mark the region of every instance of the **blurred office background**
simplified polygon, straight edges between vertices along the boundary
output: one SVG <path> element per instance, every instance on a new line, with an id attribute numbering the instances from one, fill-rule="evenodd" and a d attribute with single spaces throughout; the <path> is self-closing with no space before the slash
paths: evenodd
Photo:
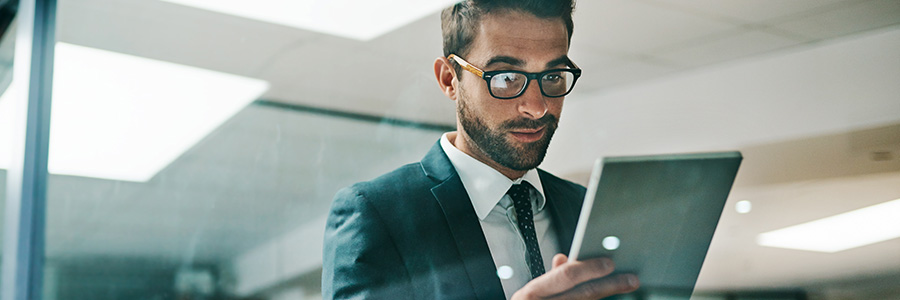
<path id="1" fill-rule="evenodd" d="M 339 188 L 420 159 L 442 133 L 455 127 L 454 104 L 438 92 L 431 64 L 441 53 L 439 9 L 454 1 L 248 1 L 233 8 L 225 1 L 181 0 L 59 0 L 49 163 L 44 299 L 318 299 L 320 286 L 322 231 L 332 196 Z M 543 168 L 584 185 L 592 161 L 601 156 L 725 150 L 740 150 L 746 155 L 702 271 L 694 299 L 900 299 L 900 212 L 896 208 L 900 198 L 900 0 L 583 0 L 578 3 L 570 57 L 586 71 L 567 100 L 560 125 Z M 0 198 L 5 199 L 11 99 L 19 91 L 9 88 L 0 99 Z M 842 214 L 875 210 L 888 213 L 791 236 L 780 229 Z M 15 30 L 2 36 L 0 59 L 8 86 Z"/>

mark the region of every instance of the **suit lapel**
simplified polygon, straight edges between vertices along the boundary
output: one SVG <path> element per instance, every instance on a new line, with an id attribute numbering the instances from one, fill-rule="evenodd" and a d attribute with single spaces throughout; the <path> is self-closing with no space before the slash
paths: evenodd
<path id="1" fill-rule="evenodd" d="M 440 182 L 430 190 L 442 209 L 443 213 L 456 245 L 461 260 L 464 266 L 477 299 L 505 299 L 504 293 L 499 279 L 496 275 L 495 265 L 478 219 L 467 193 L 458 175 L 438 143 L 437 142 L 422 161 L 423 171 L 430 177 Z"/>
<path id="2" fill-rule="evenodd" d="M 557 241 L 559 246 L 559 250 L 568 255 L 574 235 L 581 206 L 581 201 L 566 201 L 566 199 L 581 197 L 584 195 L 566 195 L 564 191 L 560 188 L 560 183 L 558 179 L 539 169 L 539 174 L 544 190 L 545 198 L 551 217 L 557 237 Z"/>

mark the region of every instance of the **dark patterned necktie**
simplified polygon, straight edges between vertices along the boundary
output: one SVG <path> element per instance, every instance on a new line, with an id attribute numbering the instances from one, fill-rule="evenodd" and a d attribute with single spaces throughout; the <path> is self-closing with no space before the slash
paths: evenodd
<path id="1" fill-rule="evenodd" d="M 525 242 L 527 263 L 533 279 L 545 273 L 543 261 L 536 235 L 533 218 L 532 205 L 530 199 L 530 191 L 533 187 L 528 183 L 523 181 L 521 184 L 514 184 L 507 193 L 513 201 L 519 230 Z"/>

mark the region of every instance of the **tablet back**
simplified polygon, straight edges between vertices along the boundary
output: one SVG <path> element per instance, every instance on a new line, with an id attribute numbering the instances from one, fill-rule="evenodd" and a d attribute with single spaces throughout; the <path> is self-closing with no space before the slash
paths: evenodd
<path id="1" fill-rule="evenodd" d="M 616 264 L 616 273 L 636 273 L 641 281 L 642 290 L 668 290 L 689 297 L 694 286 L 742 158 L 740 152 L 719 152 L 694 154 L 626 157 L 611 157 L 603 160 L 602 174 L 593 176 L 585 203 L 585 208 L 589 209 L 589 217 L 585 223 L 586 211 L 582 213 L 572 250 L 579 260 L 602 256 L 611 257 Z"/>

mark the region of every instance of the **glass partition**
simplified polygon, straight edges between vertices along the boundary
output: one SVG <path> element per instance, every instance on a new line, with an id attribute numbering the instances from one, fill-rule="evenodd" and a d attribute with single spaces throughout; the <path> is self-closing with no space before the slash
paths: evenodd
<path id="1" fill-rule="evenodd" d="M 270 290 L 286 279 L 317 278 L 320 271 L 322 230 L 331 199 L 338 189 L 354 182 L 370 179 L 396 166 L 416 160 L 440 136 L 439 132 L 305 112 L 253 103 L 243 109 L 144 183 L 70 175 L 55 175 L 50 178 L 47 264 L 51 275 L 44 283 L 55 287 L 59 299 L 224 298 L 249 298 Z M 319 282 L 313 279 L 303 283 L 305 290 L 315 294 Z"/>
<path id="2" fill-rule="evenodd" d="M 379 65 L 376 60 L 348 61 L 345 54 L 358 51 L 401 51 L 389 33 L 369 42 L 229 15 L 167 1 L 60 1 L 49 165 L 45 299 L 315 299 L 320 287 L 324 222 L 336 190 L 356 182 L 368 180 L 404 164 L 418 161 L 445 131 L 451 130 L 452 106 L 436 89 L 420 89 L 423 82 L 431 83 L 430 63 L 440 52 L 439 26 L 428 29 L 438 35 L 427 41 L 401 40 L 405 47 L 428 43 L 412 62 L 401 60 Z M 424 101 L 440 102 L 447 116 L 437 117 L 425 110 L 419 118 L 391 117 L 397 111 L 418 111 Z M 396 77 L 384 82 L 365 83 L 361 78 L 365 71 L 390 66 L 397 71 L 380 73 Z M 326 42 L 340 49 L 328 54 L 309 45 Z M 426 22 L 433 26 L 437 10 L 432 9 Z M 387 88 L 397 88 L 386 97 L 375 93 Z M 341 90 L 321 90 L 324 84 Z"/>
<path id="3" fill-rule="evenodd" d="M 431 64 L 442 54 L 439 8 L 455 1 L 388 11 L 327 7 L 295 14 L 254 6 L 231 8 L 217 1 L 143 0 L 61 0 L 59 4 L 49 165 L 44 299 L 321 299 L 322 239 L 331 200 L 340 188 L 377 177 L 404 164 L 419 161 L 444 132 L 456 130 L 455 105 L 436 86 Z M 898 238 L 837 256 L 758 245 L 758 234 L 900 198 L 896 101 L 898 31 L 895 4 L 881 1 L 833 1 L 786 5 L 785 9 L 743 10 L 716 4 L 667 4 L 657 1 L 580 1 L 570 56 L 585 71 L 567 100 L 560 128 L 542 167 L 561 177 L 586 185 L 591 162 L 600 156 L 741 149 L 746 158 L 709 253 L 693 299 L 854 299 L 890 299 L 900 293 L 890 287 L 900 275 Z M 804 36 L 802 21 L 819 16 L 828 20 L 847 11 L 871 11 L 878 19 L 841 35 Z M 684 295 L 664 292 L 626 295 L 620 299 L 674 299 Z M 302 18 L 318 15 L 337 21 L 322 25 Z M 376 24 L 374 19 L 402 20 L 401 25 Z M 845 192 L 847 200 L 818 201 Z M 781 11 L 783 16 L 762 17 L 766 11 Z M 0 97 L 0 134 L 5 118 Z M 0 65 L 4 60 L 5 41 L 0 46 Z M 0 169 L 0 193 L 6 182 Z"/>
<path id="4" fill-rule="evenodd" d="M 16 36 L 15 23 L 13 20 L 14 11 L 7 7 L 10 5 L 0 5 L 0 233 L 4 232 L 6 216 L 7 186 L 7 170 L 13 158 L 11 144 L 15 129 L 12 122 L 18 112 L 14 111 L 9 89 L 12 82 L 13 68 Z M 2 247 L 0 247 L 0 258 L 3 254 Z M 1 246 L 5 241 L 0 241 Z"/>

